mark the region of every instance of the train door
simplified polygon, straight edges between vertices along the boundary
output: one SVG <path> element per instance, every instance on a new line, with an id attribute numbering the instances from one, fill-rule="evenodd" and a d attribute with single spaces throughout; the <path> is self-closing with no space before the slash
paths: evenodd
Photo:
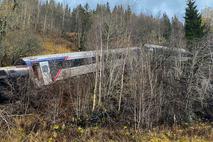
<path id="1" fill-rule="evenodd" d="M 44 85 L 50 85 L 48 84 L 52 83 L 52 78 L 50 72 L 49 64 L 48 61 L 44 61 L 46 62 L 41 62 L 39 63 L 40 65 L 41 70 L 44 82 Z"/>

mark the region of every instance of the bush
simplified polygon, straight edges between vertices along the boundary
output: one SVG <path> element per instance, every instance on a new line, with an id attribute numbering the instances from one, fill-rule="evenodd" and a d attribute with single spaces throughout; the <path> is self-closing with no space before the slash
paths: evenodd
<path id="1" fill-rule="evenodd" d="M 1 55 L 3 55 L 2 58 L 2 65 L 4 66 L 13 64 L 21 57 L 29 56 L 32 55 L 36 55 L 41 49 L 41 43 L 39 38 L 33 33 L 29 31 L 15 31 L 7 34 L 4 38 L 2 42 L 2 50 Z"/>

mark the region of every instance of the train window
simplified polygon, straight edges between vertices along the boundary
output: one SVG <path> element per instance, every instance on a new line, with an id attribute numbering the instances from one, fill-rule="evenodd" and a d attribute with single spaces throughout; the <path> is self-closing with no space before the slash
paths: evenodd
<path id="1" fill-rule="evenodd" d="M 50 72 L 53 78 L 54 77 L 55 77 L 59 70 L 63 68 L 63 61 L 49 61 L 50 71 Z"/>
<path id="2" fill-rule="evenodd" d="M 48 73 L 49 70 L 47 65 L 43 65 L 45 66 L 42 66 L 42 70 L 44 73 Z"/>
<path id="3" fill-rule="evenodd" d="M 92 57 L 92 63 L 96 63 L 96 57 Z"/>
<path id="4" fill-rule="evenodd" d="M 74 65 L 73 60 L 67 60 L 63 62 L 63 68 L 69 68 L 73 67 L 73 63 Z"/>
<path id="5" fill-rule="evenodd" d="M 83 62 L 83 59 L 75 59 L 74 62 L 74 66 L 73 64 L 74 67 L 81 66 Z"/>
<path id="6" fill-rule="evenodd" d="M 94 57 L 90 58 L 85 58 L 84 60 L 84 64 L 92 64 L 96 63 L 96 58 Z"/>
<path id="7" fill-rule="evenodd" d="M 67 68 L 76 67 L 89 64 L 92 64 L 96 62 L 96 58 L 94 57 L 90 58 L 83 58 L 79 59 L 67 60 L 63 62 L 63 64 L 62 68 Z"/>
<path id="8" fill-rule="evenodd" d="M 39 78 L 39 74 L 38 69 L 39 68 L 38 64 L 33 64 L 32 68 L 33 70 L 33 72 L 36 78 Z"/>
<path id="9" fill-rule="evenodd" d="M 85 65 L 92 64 L 96 63 L 96 58 L 95 57 L 92 57 L 88 58 L 81 59 L 82 61 L 81 60 L 81 65 Z"/>

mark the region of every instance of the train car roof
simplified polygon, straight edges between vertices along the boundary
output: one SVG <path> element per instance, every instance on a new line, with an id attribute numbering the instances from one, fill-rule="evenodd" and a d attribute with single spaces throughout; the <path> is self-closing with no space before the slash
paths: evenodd
<path id="1" fill-rule="evenodd" d="M 67 60 L 78 59 L 88 57 L 86 58 L 91 57 L 95 57 L 96 53 L 98 53 L 100 50 L 96 51 L 91 51 L 75 52 L 68 53 L 56 54 L 45 55 L 37 56 L 33 56 L 27 57 L 20 59 L 22 60 L 28 65 L 32 65 L 32 63 L 36 63 L 44 61 L 59 60 Z M 113 52 L 122 52 L 128 49 L 126 48 L 120 48 L 116 49 L 111 49 L 108 51 Z M 137 47 L 131 47 L 133 48 L 128 48 L 131 49 L 137 49 Z M 103 51 L 106 52 L 106 50 Z"/>
<path id="2" fill-rule="evenodd" d="M 45 55 L 37 56 L 33 56 L 22 58 L 23 61 L 26 62 L 27 66 L 28 65 L 32 63 L 40 62 L 44 61 L 59 60 L 68 60 L 82 58 L 87 57 L 91 57 L 95 56 L 95 52 L 93 51 L 85 51 L 83 52 L 73 52 L 69 53 L 55 54 Z"/>
<path id="3" fill-rule="evenodd" d="M 173 50 L 177 52 L 187 53 L 188 51 L 186 49 L 180 48 L 175 48 L 171 47 L 171 48 L 164 46 L 157 45 L 151 44 L 145 44 L 144 46 L 152 50 L 153 49 L 160 49 L 169 50 Z"/>

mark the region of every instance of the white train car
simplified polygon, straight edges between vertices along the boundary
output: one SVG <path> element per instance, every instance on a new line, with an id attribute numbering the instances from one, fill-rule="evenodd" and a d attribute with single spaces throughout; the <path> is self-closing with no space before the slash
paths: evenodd
<path id="1" fill-rule="evenodd" d="M 107 55 L 113 55 L 118 57 L 116 63 L 118 63 L 119 57 L 120 55 L 128 53 L 136 53 L 140 49 L 136 47 L 132 48 L 111 49 L 107 51 L 106 50 L 100 51 L 91 51 L 77 52 L 58 54 L 47 55 L 37 56 L 28 57 L 20 59 L 15 65 L 18 66 L 25 66 L 29 71 L 29 75 L 30 77 L 36 85 L 40 87 L 44 85 L 49 85 L 57 81 L 66 79 L 72 77 L 90 73 L 95 72 L 96 70 L 97 61 L 100 59 L 101 54 L 101 52 L 104 59 Z"/>
<path id="2" fill-rule="evenodd" d="M 64 80 L 72 77 L 91 73 L 95 72 L 101 56 L 104 62 L 109 57 L 115 56 L 115 61 L 112 62 L 113 65 L 120 65 L 122 62 L 123 55 L 132 54 L 137 57 L 141 56 L 141 48 L 137 47 L 132 47 L 130 48 L 112 49 L 100 51 L 92 51 L 76 52 L 59 54 L 55 54 L 38 56 L 34 56 L 22 58 L 16 62 L 14 66 L 10 67 L 0 67 L 0 96 L 6 86 L 10 86 L 9 82 L 10 83 L 16 84 L 17 78 L 26 78 L 31 80 L 38 88 L 47 85 L 49 85 L 60 80 Z M 180 56 L 179 60 L 187 61 L 189 58 L 189 53 L 184 49 L 174 49 L 176 48 L 171 49 L 167 47 L 149 44 L 145 44 L 144 46 L 147 52 L 158 53 L 170 51 L 167 53 L 171 54 L 175 53 L 176 58 Z"/>
<path id="3" fill-rule="evenodd" d="M 11 67 L 6 67 L 0 68 L 0 81 L 4 78 L 10 78 L 25 77 L 29 77 L 36 85 L 36 86 L 40 87 L 44 85 L 49 85 L 59 80 L 63 80 L 71 77 L 91 73 L 96 71 L 97 60 L 99 61 L 101 54 L 101 50 L 97 51 L 92 51 L 76 52 L 59 54 L 55 54 L 38 56 L 34 56 L 22 58 L 15 63 L 15 66 Z M 117 58 L 115 63 L 119 63 L 119 59 L 121 55 L 132 53 L 136 54 L 140 54 L 140 47 L 132 47 L 130 48 L 125 48 L 115 49 L 103 50 L 102 53 L 103 58 L 109 55 L 113 55 Z M 189 54 L 185 49 L 177 49 L 175 48 L 171 49 L 167 47 L 156 45 L 149 44 L 145 44 L 144 47 L 148 49 L 149 52 L 155 52 L 168 51 L 172 50 L 172 53 L 179 53 L 174 56 L 181 55 L 181 58 L 181 60 L 188 60 L 188 57 L 182 56 L 184 54 Z"/>
<path id="4" fill-rule="evenodd" d="M 183 61 L 184 62 L 189 60 L 192 56 L 190 52 L 183 48 L 179 48 L 169 47 L 157 45 L 151 44 L 145 44 L 144 46 L 146 50 L 155 54 L 162 54 L 172 57 L 174 57 L 175 60 Z"/>

